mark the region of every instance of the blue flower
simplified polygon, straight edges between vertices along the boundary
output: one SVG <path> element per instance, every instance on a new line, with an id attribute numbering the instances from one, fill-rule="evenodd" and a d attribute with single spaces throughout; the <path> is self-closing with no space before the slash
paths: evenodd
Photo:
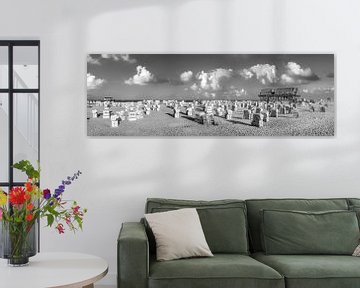
<path id="1" fill-rule="evenodd" d="M 57 189 L 55 189 L 54 196 L 55 198 L 59 200 L 61 194 L 64 192 L 67 185 L 71 185 L 74 180 L 78 179 L 79 175 L 83 174 L 82 173 L 79 169 L 72 177 L 70 176 L 67 177 L 66 180 L 62 180 L 60 185 L 59 185 Z"/>
<path id="2" fill-rule="evenodd" d="M 54 199 L 55 198 L 59 200 L 60 195 L 65 191 L 61 189 L 55 189 L 54 195 Z"/>

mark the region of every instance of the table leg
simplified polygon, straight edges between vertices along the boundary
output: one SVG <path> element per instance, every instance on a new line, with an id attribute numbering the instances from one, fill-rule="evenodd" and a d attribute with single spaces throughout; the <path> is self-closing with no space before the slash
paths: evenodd
<path id="1" fill-rule="evenodd" d="M 83 286 L 83 288 L 94 288 L 94 284 L 90 284 L 86 286 Z"/>

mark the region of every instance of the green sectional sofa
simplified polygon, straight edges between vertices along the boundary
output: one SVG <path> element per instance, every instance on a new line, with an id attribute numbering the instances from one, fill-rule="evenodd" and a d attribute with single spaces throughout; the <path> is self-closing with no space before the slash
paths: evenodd
<path id="1" fill-rule="evenodd" d="M 144 220 L 136 223 L 123 223 L 118 240 L 118 288 L 265 288 L 360 288 L 360 257 L 350 256 L 359 241 L 359 224 L 356 216 L 360 213 L 360 199 L 270 199 L 201 201 L 162 199 L 147 199 L 145 213 L 153 213 L 191 207 L 197 209 L 206 240 L 215 257 L 184 259 L 160 262 L 155 260 L 156 246 L 154 236 Z M 332 237 L 321 237 L 323 229 L 341 229 L 346 232 L 338 233 Z M 316 225 L 320 228 L 308 232 Z M 279 232 L 284 231 L 282 236 Z"/>

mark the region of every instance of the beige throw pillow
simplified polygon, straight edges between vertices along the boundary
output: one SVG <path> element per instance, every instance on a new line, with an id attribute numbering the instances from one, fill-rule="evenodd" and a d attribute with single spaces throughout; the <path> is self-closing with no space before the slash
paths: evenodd
<path id="1" fill-rule="evenodd" d="M 144 215 L 155 237 L 156 243 L 157 260 L 159 261 L 172 260 L 182 258 L 208 256 L 213 256 L 206 241 L 198 214 L 195 208 L 187 208 L 171 211 L 158 213 L 146 214 Z"/>
<path id="2" fill-rule="evenodd" d="M 355 249 L 352 255 L 353 256 L 360 257 L 360 243 Z"/>

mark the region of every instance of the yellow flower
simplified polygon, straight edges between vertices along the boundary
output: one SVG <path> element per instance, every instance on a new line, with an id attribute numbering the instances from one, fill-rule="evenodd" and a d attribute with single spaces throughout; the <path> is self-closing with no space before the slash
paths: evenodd
<path id="1" fill-rule="evenodd" d="M 3 206 L 7 204 L 7 197 L 5 193 L 0 189 L 0 206 Z"/>

